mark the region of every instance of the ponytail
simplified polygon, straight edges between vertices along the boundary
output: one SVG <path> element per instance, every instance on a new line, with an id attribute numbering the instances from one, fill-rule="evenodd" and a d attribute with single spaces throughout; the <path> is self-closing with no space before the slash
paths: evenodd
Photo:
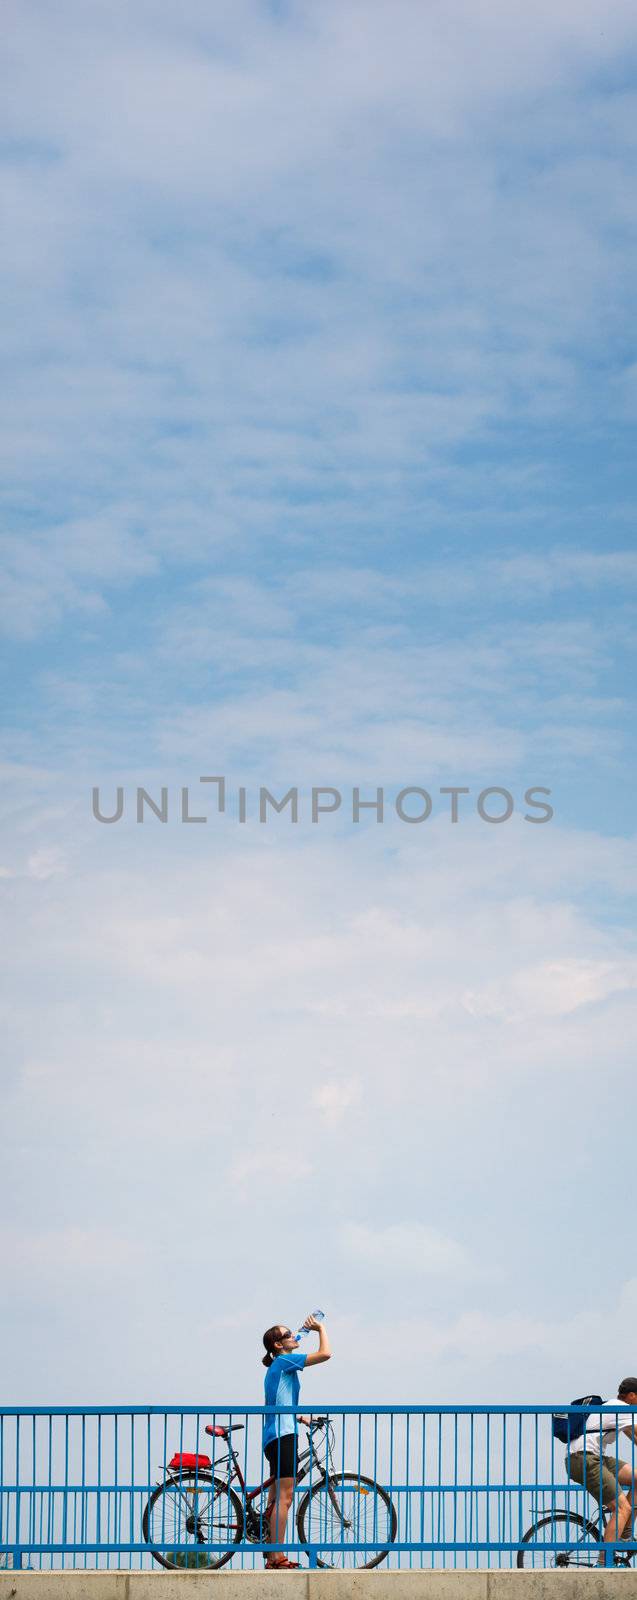
<path id="1" fill-rule="evenodd" d="M 275 1358 L 274 1351 L 274 1346 L 280 1341 L 280 1325 L 273 1325 L 263 1334 L 263 1343 L 266 1350 L 266 1354 L 262 1359 L 262 1364 L 266 1367 L 270 1366 Z"/>

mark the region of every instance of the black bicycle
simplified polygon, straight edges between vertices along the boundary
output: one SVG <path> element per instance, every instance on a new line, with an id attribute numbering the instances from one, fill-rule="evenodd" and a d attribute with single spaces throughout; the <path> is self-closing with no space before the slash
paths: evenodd
<path id="1" fill-rule="evenodd" d="M 527 1530 L 517 1554 L 517 1568 L 594 1568 L 598 1566 L 600 1551 L 598 1547 L 602 1541 L 606 1520 L 599 1514 L 591 1520 L 578 1513 L 559 1507 L 543 1516 Z M 616 1552 L 612 1566 L 626 1567 L 632 1564 L 637 1551 L 630 1550 L 625 1553 Z M 554 1544 L 563 1546 L 558 1550 L 546 1548 Z"/>
<path id="2" fill-rule="evenodd" d="M 152 1492 L 143 1514 L 143 1534 L 155 1560 L 165 1567 L 218 1569 L 230 1561 L 241 1544 L 266 1544 L 264 1513 L 272 1478 L 248 1490 L 230 1434 L 245 1425 L 208 1426 L 205 1432 L 225 1441 L 229 1452 L 212 1462 L 206 1455 L 175 1454 L 168 1465 L 168 1474 Z M 296 1520 L 299 1544 L 314 1548 L 318 1567 L 373 1568 L 386 1559 L 397 1532 L 397 1512 L 385 1488 L 367 1476 L 334 1468 L 334 1433 L 328 1417 L 315 1417 L 307 1427 L 307 1446 L 298 1453 L 296 1484 L 311 1480 L 297 1507 Z M 236 1481 L 240 1494 L 231 1485 Z"/>

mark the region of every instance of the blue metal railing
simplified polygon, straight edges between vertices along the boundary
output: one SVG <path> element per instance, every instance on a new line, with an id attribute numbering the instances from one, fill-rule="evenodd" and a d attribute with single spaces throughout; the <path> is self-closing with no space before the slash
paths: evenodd
<path id="1" fill-rule="evenodd" d="M 577 1410 L 562 1406 L 332 1406 L 323 1414 L 309 1413 L 313 1427 L 298 1426 L 300 1472 L 283 1542 L 268 1543 L 263 1517 L 269 1494 L 258 1489 L 269 1473 L 262 1451 L 264 1408 L 207 1406 L 3 1408 L 0 1412 L 0 1565 L 43 1568 L 184 1567 L 261 1568 L 268 1553 L 313 1566 L 358 1567 L 382 1562 L 390 1567 L 516 1567 L 521 1546 L 532 1565 L 594 1564 L 599 1556 L 596 1530 L 576 1522 L 596 1517 L 597 1508 L 584 1486 L 568 1478 L 564 1458 L 571 1447 L 553 1447 L 551 1412 Z M 629 1554 L 635 1544 L 606 1545 L 609 1563 L 615 1550 Z M 278 1427 L 291 1426 L 292 1411 L 281 1410 Z M 207 1423 L 224 1433 L 206 1434 Z M 634 1468 L 635 1443 L 627 1461 Z"/>

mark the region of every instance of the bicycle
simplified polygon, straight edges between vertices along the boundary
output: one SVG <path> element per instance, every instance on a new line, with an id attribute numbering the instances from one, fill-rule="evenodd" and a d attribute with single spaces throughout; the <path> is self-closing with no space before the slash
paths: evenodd
<path id="1" fill-rule="evenodd" d="M 248 1490 L 230 1434 L 245 1425 L 207 1426 L 205 1432 L 224 1441 L 229 1452 L 213 1462 L 208 1456 L 176 1453 L 168 1464 L 168 1474 L 151 1493 L 142 1518 L 143 1535 L 155 1560 L 165 1568 L 198 1567 L 216 1571 L 230 1561 L 243 1541 L 264 1546 L 264 1509 L 272 1477 Z M 315 1417 L 307 1427 L 308 1443 L 298 1454 L 296 1486 L 310 1475 L 310 1484 L 298 1506 L 296 1517 L 298 1541 L 315 1552 L 318 1567 L 345 1566 L 373 1568 L 386 1559 L 397 1532 L 397 1511 L 384 1487 L 360 1473 L 334 1470 L 334 1433 L 328 1417 Z M 325 1445 L 322 1458 L 316 1446 L 320 1434 Z M 351 1545 L 366 1545 L 364 1550 L 351 1549 Z M 237 1481 L 241 1496 L 231 1485 Z"/>
<path id="2" fill-rule="evenodd" d="M 578 1567 L 598 1568 L 598 1552 L 583 1541 L 600 1545 L 607 1519 L 600 1513 L 594 1518 L 590 1519 L 565 1507 L 559 1507 L 542 1517 L 527 1530 L 517 1554 L 517 1567 L 552 1566 L 556 1568 Z M 611 1567 L 627 1567 L 631 1565 L 637 1550 L 632 1550 L 625 1553 L 615 1552 Z M 549 1550 L 546 1546 L 560 1543 L 566 1545 L 563 1550 Z M 543 1529 L 543 1537 L 538 1537 Z"/>

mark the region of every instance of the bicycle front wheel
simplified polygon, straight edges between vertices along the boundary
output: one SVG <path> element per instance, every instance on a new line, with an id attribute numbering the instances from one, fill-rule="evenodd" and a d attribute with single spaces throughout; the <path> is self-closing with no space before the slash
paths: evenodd
<path id="1" fill-rule="evenodd" d="M 396 1539 L 397 1517 L 395 1508 L 385 1489 L 374 1481 L 359 1474 L 346 1472 L 331 1475 L 306 1494 L 299 1507 L 297 1522 L 300 1542 L 313 1547 L 316 1552 L 317 1566 L 325 1568 L 373 1568 L 387 1558 L 389 1545 Z"/>
<path id="2" fill-rule="evenodd" d="M 142 1522 L 143 1536 L 150 1546 L 154 1560 L 169 1569 L 191 1568 L 215 1571 L 233 1558 L 234 1547 L 242 1541 L 244 1526 L 243 1508 L 239 1497 L 224 1483 L 204 1471 L 183 1473 L 160 1484 L 153 1492 L 145 1508 Z M 210 1545 L 226 1545 L 232 1547 L 221 1551 L 209 1549 Z"/>
<path id="3" fill-rule="evenodd" d="M 597 1566 L 599 1550 L 590 1548 L 591 1544 L 599 1545 L 600 1540 L 599 1527 L 576 1513 L 565 1511 L 547 1515 L 529 1528 L 517 1553 L 517 1567 L 546 1569 L 572 1567 L 589 1568 Z M 561 1549 L 552 1549 L 551 1545 L 561 1545 Z"/>

